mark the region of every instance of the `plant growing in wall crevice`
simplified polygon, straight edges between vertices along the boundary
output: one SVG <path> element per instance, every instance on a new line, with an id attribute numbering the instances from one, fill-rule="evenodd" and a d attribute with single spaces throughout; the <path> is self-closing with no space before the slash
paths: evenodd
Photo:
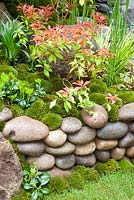
<path id="1" fill-rule="evenodd" d="M 31 200 L 36 200 L 40 198 L 43 198 L 43 196 L 49 194 L 50 192 L 50 190 L 49 189 L 45 187 L 47 185 L 51 178 L 50 174 L 46 172 L 39 172 L 37 169 L 37 168 L 36 164 L 34 164 L 30 166 L 30 170 L 28 171 L 29 170 L 24 170 L 23 173 L 23 181 L 22 185 L 25 190 L 27 190 L 29 197 L 30 195 Z"/>

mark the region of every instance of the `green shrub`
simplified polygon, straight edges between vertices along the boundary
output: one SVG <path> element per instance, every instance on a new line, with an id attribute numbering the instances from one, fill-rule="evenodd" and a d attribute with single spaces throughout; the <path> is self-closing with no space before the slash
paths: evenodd
<path id="1" fill-rule="evenodd" d="M 12 104 L 10 107 L 11 110 L 13 114 L 13 117 L 18 117 L 23 115 L 24 114 L 24 110 L 17 104 Z"/>
<path id="2" fill-rule="evenodd" d="M 103 94 L 97 93 L 92 93 L 90 96 L 90 100 L 96 103 L 97 104 L 103 105 L 103 104 L 107 103 L 107 100 Z"/>
<path id="3" fill-rule="evenodd" d="M 69 189 L 69 185 L 67 180 L 65 178 L 57 176 L 57 177 L 52 178 L 52 179 L 48 185 L 48 187 L 52 193 L 53 192 L 61 193 L 68 189 Z"/>
<path id="4" fill-rule="evenodd" d="M 28 195 L 28 194 L 25 190 L 21 190 L 20 192 L 11 198 L 11 200 L 30 200 L 31 199 Z"/>
<path id="5" fill-rule="evenodd" d="M 123 103 L 123 104 L 127 104 L 128 103 L 134 102 L 134 91 L 119 91 L 118 93 L 118 97 L 122 99 Z"/>
<path id="6" fill-rule="evenodd" d="M 130 170 L 134 171 L 134 166 L 130 161 L 123 159 L 122 161 L 121 159 L 118 163 L 121 171 L 132 171 Z"/>
<path id="7" fill-rule="evenodd" d="M 117 105 L 113 104 L 109 105 L 111 106 L 111 110 L 109 111 L 108 112 L 108 117 L 109 121 L 114 122 L 118 121 L 119 119 L 119 107 Z"/>
<path id="8" fill-rule="evenodd" d="M 42 122 L 47 125 L 50 130 L 54 130 L 58 129 L 61 125 L 62 121 L 62 117 L 60 115 L 53 113 L 46 113 L 48 114 L 44 114 L 41 119 Z"/>
<path id="9" fill-rule="evenodd" d="M 101 174 L 106 174 L 116 172 L 118 169 L 119 171 L 119 165 L 117 161 L 113 159 L 108 160 L 107 162 L 103 163 L 97 163 L 95 167 L 96 170 Z"/>
<path id="10" fill-rule="evenodd" d="M 5 122 L 4 121 L 0 121 L 0 132 L 2 132 L 5 126 Z"/>
<path id="11" fill-rule="evenodd" d="M 96 81 L 92 81 L 90 85 L 90 89 L 91 93 L 105 93 L 107 91 L 107 87 L 106 83 L 105 83 L 100 80 L 94 80 Z"/>
<path id="12" fill-rule="evenodd" d="M 80 174 L 84 179 L 85 180 L 92 181 L 96 181 L 98 179 L 99 175 L 98 171 L 94 169 L 87 167 L 83 166 L 79 166 L 79 165 L 75 167 L 74 171 L 79 172 L 77 173 L 81 173 Z"/>
<path id="13" fill-rule="evenodd" d="M 72 172 L 72 174 L 66 178 L 71 188 L 80 189 L 82 189 L 84 187 L 85 181 L 83 177 L 82 177 L 80 173 L 76 172 Z"/>

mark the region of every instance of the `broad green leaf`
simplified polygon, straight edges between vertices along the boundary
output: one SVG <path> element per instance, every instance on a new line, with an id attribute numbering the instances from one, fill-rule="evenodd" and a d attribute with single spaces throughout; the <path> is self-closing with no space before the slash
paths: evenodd
<path id="1" fill-rule="evenodd" d="M 30 184 L 26 183 L 24 185 L 24 189 L 26 189 L 27 190 L 32 188 L 32 186 Z"/>
<path id="2" fill-rule="evenodd" d="M 32 193 L 31 198 L 31 200 L 37 200 L 38 196 L 38 191 L 36 190 Z"/>
<path id="3" fill-rule="evenodd" d="M 48 79 L 50 76 L 49 71 L 48 71 L 44 69 L 44 74 Z"/>
<path id="4" fill-rule="evenodd" d="M 43 194 L 49 194 L 50 192 L 50 190 L 46 188 L 42 188 L 41 191 Z"/>

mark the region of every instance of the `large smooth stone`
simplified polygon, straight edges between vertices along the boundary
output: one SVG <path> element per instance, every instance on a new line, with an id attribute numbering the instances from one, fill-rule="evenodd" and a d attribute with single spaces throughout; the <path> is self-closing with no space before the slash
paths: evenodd
<path id="1" fill-rule="evenodd" d="M 105 109 L 101 106 L 97 104 L 96 105 L 92 107 L 88 107 L 82 110 L 82 116 L 83 120 L 87 126 L 88 125 L 89 127 L 96 128 L 100 128 L 102 127 L 107 123 L 108 119 L 108 115 Z M 94 113 L 92 114 L 88 113 L 90 112 Z M 88 111 L 88 112 L 86 111 L 87 109 Z"/>
<path id="2" fill-rule="evenodd" d="M 97 130 L 97 136 L 102 139 L 117 139 L 122 137 L 127 133 L 128 129 L 128 125 L 122 122 L 118 122 L 112 123 L 113 122 L 108 122 L 105 126 Z"/>
<path id="3" fill-rule="evenodd" d="M 5 139 L 1 133 L 0 134 L 0 200 L 10 200 L 12 195 L 19 191 L 23 177 L 22 176 L 22 172 L 21 165 L 17 156 L 11 144 Z"/>
<path id="4" fill-rule="evenodd" d="M 49 130 L 47 126 L 41 122 L 39 121 L 26 116 L 20 116 L 22 117 L 17 117 L 7 122 L 3 131 L 3 135 L 6 137 L 11 137 L 14 141 L 23 142 L 28 142 L 44 139 L 48 134 Z"/>
<path id="5" fill-rule="evenodd" d="M 134 120 L 134 103 L 128 103 L 130 104 L 126 104 L 122 106 L 119 110 L 119 120 L 126 121 L 130 121 Z"/>
<path id="6" fill-rule="evenodd" d="M 72 170 L 71 172 L 71 170 L 67 170 L 63 169 L 65 170 L 60 169 L 55 166 L 54 167 L 46 172 L 50 173 L 51 176 L 54 177 L 58 176 L 63 177 L 65 177 L 71 175 Z"/>
<path id="7" fill-rule="evenodd" d="M 76 155 L 85 155 L 90 154 L 94 152 L 96 147 L 95 142 L 91 142 L 87 144 L 77 145 L 76 146 L 74 153 Z"/>
<path id="8" fill-rule="evenodd" d="M 59 156 L 56 158 L 56 166 L 60 168 L 61 169 L 69 169 L 73 167 L 75 163 L 75 156 L 72 154 L 69 155 Z"/>
<path id="9" fill-rule="evenodd" d="M 91 166 L 95 165 L 96 161 L 96 156 L 93 154 L 88 154 L 90 155 L 80 156 L 76 156 L 76 164 L 79 165 L 83 165 L 89 167 L 93 167 Z"/>
<path id="10" fill-rule="evenodd" d="M 131 132 L 134 133 L 134 122 L 130 122 L 128 125 L 128 129 L 130 133 Z"/>
<path id="11" fill-rule="evenodd" d="M 40 156 L 36 157 L 28 157 L 27 159 L 30 164 L 34 163 L 34 161 L 37 165 L 38 170 L 48 170 L 52 168 L 55 164 L 55 160 L 54 156 L 50 155 L 50 154 L 45 153 Z"/>
<path id="12" fill-rule="evenodd" d="M 1 111 L 3 112 L 0 112 L 0 121 L 7 121 L 11 119 L 12 119 L 13 115 L 10 109 L 9 108 L 5 108 Z"/>
<path id="13" fill-rule="evenodd" d="M 54 148 L 52 147 L 47 146 L 46 148 L 46 152 L 47 152 L 54 155 L 64 155 L 71 154 L 73 151 L 74 153 L 75 147 L 76 146 L 68 142 L 66 142 L 63 146 Z"/>
<path id="14" fill-rule="evenodd" d="M 119 140 L 119 147 L 126 147 L 133 146 L 134 144 L 134 134 L 133 133 L 129 133 L 128 131 L 127 135 L 126 135 L 122 138 Z"/>
<path id="15" fill-rule="evenodd" d="M 130 147 L 128 147 L 126 151 L 126 155 L 131 158 L 134 158 L 134 146 Z"/>
<path id="16" fill-rule="evenodd" d="M 117 146 L 118 142 L 117 140 L 104 140 L 96 138 L 95 143 L 96 141 L 96 148 L 99 150 L 109 150 L 115 148 Z"/>
<path id="17" fill-rule="evenodd" d="M 82 126 L 82 124 L 80 120 L 74 117 L 67 117 L 65 118 L 64 118 L 62 122 L 61 129 L 66 133 L 74 133 L 80 130 Z"/>
<path id="18" fill-rule="evenodd" d="M 110 158 L 110 151 L 106 151 L 102 150 L 103 151 L 96 150 L 95 153 L 97 160 L 102 161 L 100 162 L 105 162 L 109 160 Z"/>
<path id="19" fill-rule="evenodd" d="M 117 160 L 121 160 L 124 156 L 126 151 L 125 148 L 121 148 L 117 147 L 111 150 L 111 158 Z"/>
<path id="20" fill-rule="evenodd" d="M 25 154 L 25 155 L 34 156 L 38 156 L 42 154 L 43 152 L 44 154 L 45 148 L 45 144 L 43 142 L 39 141 L 35 142 L 23 143 L 18 143 L 17 145 L 19 152 Z"/>
<path id="21" fill-rule="evenodd" d="M 53 147 L 57 147 L 62 146 L 65 142 L 67 138 L 67 136 L 63 131 L 58 129 L 59 130 L 51 131 L 50 131 L 48 135 L 45 139 L 44 142 L 49 146 Z"/>
<path id="22" fill-rule="evenodd" d="M 86 126 L 84 127 L 83 127 L 76 133 L 68 135 L 68 140 L 74 144 L 84 144 L 88 143 L 94 139 L 96 135 L 96 130 L 88 127 Z"/>

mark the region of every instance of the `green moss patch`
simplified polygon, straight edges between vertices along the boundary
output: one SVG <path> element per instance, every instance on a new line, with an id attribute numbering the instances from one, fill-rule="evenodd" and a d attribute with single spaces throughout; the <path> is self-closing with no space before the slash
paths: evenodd
<path id="1" fill-rule="evenodd" d="M 12 110 L 13 116 L 14 117 L 18 117 L 23 115 L 24 114 L 24 110 L 17 104 L 12 104 L 10 107 L 11 112 Z"/>
<path id="2" fill-rule="evenodd" d="M 99 93 L 92 93 L 90 96 L 90 100 L 97 104 L 102 105 L 108 102 L 107 101 L 107 100 L 103 94 Z"/>
<path id="3" fill-rule="evenodd" d="M 55 192 L 60 193 L 68 189 L 69 189 L 69 183 L 68 182 L 65 178 L 57 176 L 58 177 L 54 177 L 50 182 L 48 185 L 48 189 L 49 188 L 51 192 Z"/>
<path id="4" fill-rule="evenodd" d="M 113 159 L 108 160 L 107 162 L 103 163 L 97 163 L 95 167 L 96 170 L 101 174 L 106 174 L 115 172 L 119 170 L 120 169 L 119 165 L 117 161 Z"/>
<path id="5" fill-rule="evenodd" d="M 75 167 L 74 171 L 79 172 L 77 173 L 81 173 L 80 174 L 84 179 L 85 180 L 90 181 L 94 181 L 98 180 L 99 176 L 99 174 L 97 170 L 87 167 L 83 166 L 79 166 L 79 165 Z"/>
<path id="6" fill-rule="evenodd" d="M 92 81 L 90 85 L 90 89 L 91 93 L 105 93 L 107 91 L 107 87 L 106 83 L 105 83 L 100 80 L 92 80 Z"/>
<path id="7" fill-rule="evenodd" d="M 119 119 L 119 107 L 117 105 L 113 104 L 110 105 L 111 108 L 109 112 L 108 110 L 108 117 L 109 121 L 114 122 L 118 121 Z"/>
<path id="8" fill-rule="evenodd" d="M 118 97 L 122 99 L 123 103 L 124 104 L 125 104 L 129 103 L 134 102 L 134 91 L 118 91 Z"/>
<path id="9" fill-rule="evenodd" d="M 122 171 L 132 171 L 130 170 L 134 171 L 134 165 L 130 162 L 127 160 L 124 159 L 118 162 L 121 172 Z"/>
<path id="10" fill-rule="evenodd" d="M 50 130 L 54 130 L 58 129 L 61 125 L 62 121 L 62 117 L 60 115 L 53 113 L 48 113 L 44 115 L 41 119 L 42 122 L 47 125 Z"/>
<path id="11" fill-rule="evenodd" d="M 83 177 L 82 177 L 80 173 L 76 172 L 72 172 L 72 174 L 66 178 L 68 179 L 67 180 L 70 186 L 71 187 L 77 189 L 82 189 L 84 187 L 85 181 Z"/>

